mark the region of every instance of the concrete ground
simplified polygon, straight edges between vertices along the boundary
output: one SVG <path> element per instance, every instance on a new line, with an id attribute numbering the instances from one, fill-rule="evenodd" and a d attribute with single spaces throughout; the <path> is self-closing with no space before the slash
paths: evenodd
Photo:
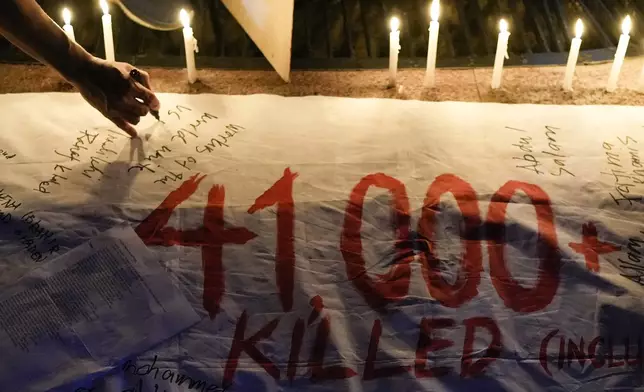
<path id="1" fill-rule="evenodd" d="M 459 101 L 574 105 L 596 104 L 644 105 L 644 93 L 638 92 L 638 83 L 644 62 L 643 58 L 627 59 L 622 70 L 618 92 L 606 93 L 605 88 L 611 63 L 581 65 L 577 67 L 574 87 L 575 91 L 571 93 L 562 91 L 561 86 L 564 70 L 563 66 L 533 67 L 509 67 L 505 68 L 502 88 L 495 91 L 490 88 L 491 68 L 449 69 L 438 69 L 437 74 L 437 88 L 423 90 L 424 69 L 403 69 L 399 71 L 399 88 L 387 88 L 388 70 L 292 71 L 290 84 L 284 83 L 274 71 L 237 71 L 210 69 L 199 69 L 199 81 L 192 86 L 187 83 L 184 70 L 156 68 L 145 69 L 151 74 L 155 91 L 163 92 L 186 93 L 245 94 L 274 94 L 288 96 L 321 95 L 329 96 L 413 99 L 433 101 Z M 0 93 L 72 91 L 72 87 L 45 66 L 0 64 Z"/>

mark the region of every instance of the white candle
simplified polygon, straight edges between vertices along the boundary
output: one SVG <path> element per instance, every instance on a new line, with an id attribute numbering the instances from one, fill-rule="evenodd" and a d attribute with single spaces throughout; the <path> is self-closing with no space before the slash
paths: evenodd
<path id="1" fill-rule="evenodd" d="M 108 4 L 106 0 L 100 0 L 100 5 L 102 9 L 104 14 L 102 17 L 103 32 L 104 38 L 105 53 L 105 57 L 107 61 L 114 62 L 115 58 L 113 36 L 111 15 L 109 13 L 109 9 Z"/>
<path id="2" fill-rule="evenodd" d="M 189 83 L 194 83 L 197 79 L 197 73 L 195 61 L 195 52 L 198 52 L 197 41 L 194 37 L 193 30 L 190 26 L 190 18 L 187 12 L 183 9 L 181 9 L 180 14 L 180 19 L 184 27 L 183 32 L 186 57 L 187 70 Z"/>
<path id="3" fill-rule="evenodd" d="M 581 36 L 583 32 L 583 24 L 581 19 L 577 19 L 575 30 L 576 36 L 572 40 L 563 84 L 563 88 L 568 91 L 572 91 L 572 86 L 574 73 L 579 54 L 580 48 L 582 43 Z"/>
<path id="4" fill-rule="evenodd" d="M 427 62 L 427 66 L 424 85 L 426 87 L 433 87 L 435 84 L 435 75 L 437 51 L 437 44 L 439 32 L 439 24 L 438 20 L 440 9 L 439 0 L 433 0 L 430 9 L 430 14 L 431 20 L 429 30 L 428 53 Z"/>
<path id="5" fill-rule="evenodd" d="M 74 30 L 71 24 L 71 13 L 68 8 L 64 8 L 62 13 L 63 15 L 64 24 L 63 28 L 66 34 L 71 41 L 75 42 L 75 37 Z"/>
<path id="6" fill-rule="evenodd" d="M 390 86 L 395 86 L 397 73 L 399 52 L 400 50 L 400 30 L 399 32 L 400 22 L 397 17 L 392 17 L 390 23 L 391 30 L 390 37 L 390 53 L 389 60 L 390 82 L 389 81 Z"/>
<path id="7" fill-rule="evenodd" d="M 628 46 L 630 39 L 629 35 L 631 27 L 631 20 L 629 15 L 624 20 L 622 24 L 622 29 L 623 33 L 620 38 L 616 52 L 615 57 L 611 70 L 606 89 L 608 92 L 612 92 L 616 90 L 620 72 L 622 67 Z"/>
<path id="8" fill-rule="evenodd" d="M 503 19 L 501 19 L 499 24 L 500 30 L 498 37 L 497 47 L 494 65 L 493 72 L 491 87 L 494 89 L 500 88 L 501 83 L 504 61 L 505 58 L 509 58 L 507 50 L 510 33 L 508 31 L 508 26 L 507 22 Z"/>

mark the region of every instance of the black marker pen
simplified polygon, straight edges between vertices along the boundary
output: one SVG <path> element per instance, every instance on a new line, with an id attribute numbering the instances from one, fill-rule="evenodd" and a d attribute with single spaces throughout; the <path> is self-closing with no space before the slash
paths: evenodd
<path id="1" fill-rule="evenodd" d="M 137 69 L 133 69 L 132 71 L 131 69 L 130 75 L 134 80 L 142 84 L 143 84 L 143 78 L 141 74 Z M 150 110 L 151 115 L 158 121 L 160 121 L 160 119 L 159 112 L 155 110 Z"/>

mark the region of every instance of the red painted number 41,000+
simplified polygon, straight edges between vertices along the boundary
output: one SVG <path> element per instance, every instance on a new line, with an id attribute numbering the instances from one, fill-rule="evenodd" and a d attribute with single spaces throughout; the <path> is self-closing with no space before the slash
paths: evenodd
<path id="1" fill-rule="evenodd" d="M 346 208 L 340 243 L 347 275 L 369 306 L 378 308 L 405 297 L 409 286 L 410 264 L 417 260 L 420 264 L 430 294 L 445 307 L 457 308 L 477 296 L 482 268 L 482 245 L 487 242 L 492 283 L 505 305 L 514 311 L 526 313 L 539 311 L 551 303 L 557 291 L 561 262 L 552 207 L 548 196 L 539 186 L 510 180 L 492 196 L 485 221 L 481 221 L 477 194 L 466 181 L 452 174 L 439 175 L 428 188 L 421 215 L 415 234 L 410 228 L 410 208 L 405 186 L 399 181 L 382 173 L 365 176 L 352 190 Z M 212 319 L 218 313 L 225 287 L 222 253 L 224 244 L 244 244 L 257 236 L 245 227 L 226 227 L 224 220 L 225 188 L 221 185 L 213 185 L 209 191 L 201 228 L 181 230 L 167 226 L 170 216 L 177 207 L 195 193 L 204 176 L 195 175 L 169 194 L 165 199 L 135 230 L 147 245 L 172 246 L 177 245 L 201 247 L 203 275 L 203 306 Z M 271 206 L 277 207 L 277 238 L 275 264 L 276 284 L 283 311 L 291 311 L 293 306 L 295 262 L 293 182 L 298 175 L 287 168 L 282 177 L 260 196 L 248 210 L 250 215 Z M 366 193 L 372 187 L 388 190 L 391 195 L 391 207 L 394 214 L 394 228 L 400 244 L 415 243 L 412 249 L 402 250 L 403 259 L 391 265 L 388 273 L 371 277 L 367 272 L 363 255 L 361 234 L 363 209 Z M 518 191 L 523 192 L 535 209 L 538 224 L 537 251 L 540 260 L 535 286 L 524 287 L 512 275 L 504 257 L 506 212 L 513 196 Z M 445 193 L 453 193 L 465 223 L 461 228 L 461 239 L 464 249 L 457 278 L 452 282 L 447 281 L 440 272 L 440 261 L 434 250 L 434 228 L 441 197 Z M 589 252 L 585 235 L 585 243 L 571 245 L 574 250 L 584 254 L 588 263 L 590 256 L 595 256 L 596 248 Z M 426 243 L 421 253 L 417 252 L 418 239 Z M 612 246 L 597 253 L 603 253 L 620 249 Z"/>

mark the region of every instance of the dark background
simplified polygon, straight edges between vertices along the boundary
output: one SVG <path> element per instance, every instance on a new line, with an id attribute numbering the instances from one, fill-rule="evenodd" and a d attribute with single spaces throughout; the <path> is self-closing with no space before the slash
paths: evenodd
<path id="1" fill-rule="evenodd" d="M 438 66 L 465 66 L 490 65 L 494 54 L 500 17 L 508 18 L 511 30 L 510 49 L 514 64 L 548 64 L 565 62 L 576 19 L 581 16 L 585 23 L 582 60 L 608 60 L 612 57 L 621 32 L 621 22 L 627 13 L 634 19 L 629 56 L 642 52 L 640 29 L 644 29 L 644 0 L 441 0 L 441 8 Z M 295 0 L 293 43 L 293 68 L 377 68 L 386 66 L 389 43 L 388 19 L 395 14 L 401 18 L 401 66 L 422 66 L 426 57 L 429 19 L 427 0 Z M 199 43 L 198 66 L 211 66 L 227 68 L 259 68 L 267 66 L 260 52 L 219 0 L 191 0 L 195 12 L 192 24 Z M 183 66 L 183 38 L 180 30 L 167 32 L 150 30 L 129 20 L 118 7 L 111 5 L 117 59 L 134 63 L 159 66 Z M 68 6 L 74 14 L 73 24 L 78 42 L 97 56 L 104 56 L 100 6 L 97 0 L 40 0 L 39 2 L 52 18 L 62 25 L 62 6 Z M 29 58 L 0 38 L 0 62 L 23 62 Z"/>

